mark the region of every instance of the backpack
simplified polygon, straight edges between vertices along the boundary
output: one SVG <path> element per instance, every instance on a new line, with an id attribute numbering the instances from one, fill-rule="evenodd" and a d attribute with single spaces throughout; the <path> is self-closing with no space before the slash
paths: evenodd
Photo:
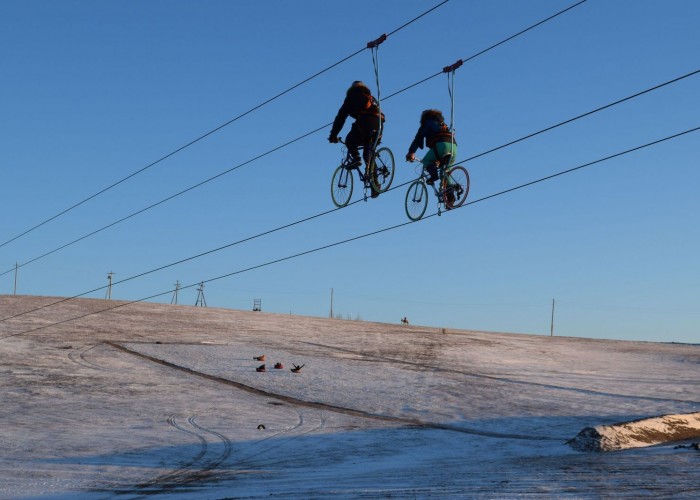
<path id="1" fill-rule="evenodd" d="M 453 141 L 453 135 L 448 126 L 442 121 L 439 122 L 435 121 L 431 121 L 436 125 L 432 126 L 432 124 L 426 134 L 426 145 L 431 148 L 433 148 L 437 142 L 449 142 Z"/>

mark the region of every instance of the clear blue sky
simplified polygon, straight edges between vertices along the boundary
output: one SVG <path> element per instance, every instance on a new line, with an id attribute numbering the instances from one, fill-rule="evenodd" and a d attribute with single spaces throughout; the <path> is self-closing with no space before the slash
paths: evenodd
<path id="1" fill-rule="evenodd" d="M 206 284 L 205 297 L 210 307 L 249 309 L 259 297 L 264 311 L 328 316 L 333 288 L 335 313 L 393 323 L 406 316 L 415 324 L 549 335 L 551 303 L 556 298 L 555 335 L 700 343 L 700 165 L 698 132 L 393 231 Z M 0 56 L 2 211 L 0 230 L 2 243 L 173 151 L 403 25 L 440 1 L 406 0 L 345 2 L 327 1 L 4 1 L 0 2 Z M 590 0 L 563 15 L 467 63 L 456 72 L 455 119 L 461 160 L 700 68 L 700 2 L 693 0 Z M 172 200 L 19 269 L 19 294 L 73 296 L 106 284 L 109 270 L 120 280 L 333 208 L 329 193 L 330 177 L 340 158 L 340 147 L 326 143 L 327 128 Z M 8 270 L 281 145 L 332 121 L 351 81 L 362 79 L 376 92 L 370 51 L 364 52 L 53 221 L 0 248 L 0 272 Z M 683 131 L 700 126 L 700 74 L 465 164 L 472 178 L 470 201 Z M 384 97 L 419 81 L 575 3 L 557 0 L 452 0 L 389 37 L 379 50 L 381 92 Z M 188 285 L 404 222 L 404 187 L 300 225 L 113 287 L 113 298 L 135 300 L 172 289 L 175 281 Z M 446 75 L 439 76 L 382 102 L 387 118 L 384 141 L 397 158 L 396 184 L 409 181 L 416 173 L 403 159 L 424 108 L 450 109 Z M 13 293 L 13 272 L 0 276 L 0 294 Z M 179 292 L 180 303 L 194 304 L 198 293 L 192 288 Z M 88 296 L 105 297 L 104 289 Z"/>

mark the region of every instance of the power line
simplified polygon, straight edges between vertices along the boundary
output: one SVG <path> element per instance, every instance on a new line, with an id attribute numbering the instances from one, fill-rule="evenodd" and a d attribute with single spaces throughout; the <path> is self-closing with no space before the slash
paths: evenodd
<path id="1" fill-rule="evenodd" d="M 417 223 L 439 215 L 437 211 L 417 221 L 409 221 L 384 228 L 304 251 L 232 272 L 184 286 L 179 286 L 179 290 L 190 288 L 219 280 L 293 259 L 352 242 Z M 452 212 L 470 205 L 488 200 L 567 174 L 616 158 L 671 140 L 675 139 L 700 130 L 699 126 L 660 139 L 565 170 L 477 199 L 451 210 Z M 33 332 L 49 327 L 58 325 L 133 304 L 145 301 L 165 295 L 174 293 L 173 289 L 167 291 L 136 300 L 127 302 L 111 307 L 29 330 L 8 335 L 0 338 L 2 339 Z M 27 313 L 22 314 L 0 320 L 4 321 Z M 54 305 L 70 299 L 65 299 L 50 305 Z M 48 306 L 33 310 L 35 311 Z"/>
<path id="2" fill-rule="evenodd" d="M 352 58 L 359 54 L 369 47 L 364 47 L 332 64 L 281 92 L 231 119 L 185 144 L 136 171 L 117 181 L 71 206 L 39 223 L 27 230 L 0 244 L 0 248 L 18 239 L 80 206 L 130 179 L 171 157 L 217 132 L 279 98 Z M 424 16 L 440 7 L 450 0 L 443 0 L 442 2 L 431 8 L 407 22 L 386 36 L 392 35 L 405 28 Z"/>
<path id="3" fill-rule="evenodd" d="M 61 246 L 53 250 L 49 251 L 22 264 L 18 267 L 25 266 L 59 251 L 147 211 L 208 183 L 227 174 L 311 135 L 331 125 L 328 123 L 244 162 L 226 170 L 179 192 L 135 212 Z M 583 0 L 554 14 L 503 40 L 464 59 L 464 61 L 469 61 L 531 30 L 587 1 Z M 391 94 L 385 98 L 385 100 L 395 96 L 423 83 L 443 73 L 441 71 Z M 445 3 L 444 2 L 410 21 L 400 29 L 413 22 Z M 0 276 L 9 273 L 11 269 L 1 273 Z M 392 34 L 399 30 L 395 30 Z"/>
<path id="4" fill-rule="evenodd" d="M 96 234 L 158 206 L 244 166 L 328 127 L 331 124 L 326 124 L 253 158 L 209 178 L 195 185 L 185 189 L 168 197 L 98 229 L 23 263 L 17 267 L 23 267 L 57 252 Z M 506 143 L 455 163 L 457 165 L 465 163 L 497 151 L 573 122 L 620 104 L 696 75 L 700 73 L 699 69 L 631 95 L 591 110 Z M 0 276 L 16 271 L 15 267 L 1 273 Z"/>

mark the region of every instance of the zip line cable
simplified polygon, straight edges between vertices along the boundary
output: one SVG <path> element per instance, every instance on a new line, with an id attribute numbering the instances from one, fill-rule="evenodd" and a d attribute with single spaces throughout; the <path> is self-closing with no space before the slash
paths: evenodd
<path id="1" fill-rule="evenodd" d="M 265 236 L 309 221 L 342 209 L 338 207 L 277 227 L 213 249 L 170 263 L 151 270 L 147 271 L 113 282 L 112 286 L 136 279 L 201 257 Z M 69 297 L 65 298 L 49 304 L 8 317 L 0 319 L 1 322 L 34 312 L 96 292 L 110 286 L 106 285 Z M 345 206 L 350 206 L 363 201 L 361 198 Z"/>
<path id="2" fill-rule="evenodd" d="M 486 48 L 470 56 L 460 60 L 463 62 L 468 62 L 510 41 L 559 16 L 585 3 L 588 0 L 582 0 L 532 25 Z M 440 71 L 418 82 L 387 96 L 386 99 L 441 75 L 444 71 Z"/>
<path id="3" fill-rule="evenodd" d="M 555 178 L 579 170 L 643 149 L 671 140 L 675 139 L 680 137 L 700 130 L 699 126 L 662 138 L 618 153 L 565 170 L 511 188 L 474 200 L 452 210 L 454 210 L 499 196 Z"/>
<path id="4" fill-rule="evenodd" d="M 675 139 L 700 130 L 699 126 L 632 148 L 568 169 L 483 197 L 451 210 L 450 212 L 518 190 L 567 174 L 616 158 L 671 140 Z M 206 283 L 212 282 L 303 256 L 362 239 L 396 229 L 440 215 L 438 211 L 417 221 L 409 221 L 391 226 L 322 246 L 246 268 L 184 286 L 179 286 L 178 290 L 190 288 Z M 174 289 L 164 292 L 83 315 L 18 333 L 8 335 L 0 338 L 1 339 L 32 332 L 122 307 L 173 293 Z M 59 302 L 38 308 L 34 310 L 0 320 L 0 322 L 54 305 L 71 299 L 64 299 Z M 327 212 L 338 210 L 334 209 Z"/>
<path id="5" fill-rule="evenodd" d="M 17 267 L 22 267 L 48 256 L 129 219 L 201 186 L 271 153 L 328 127 L 331 122 L 258 156 L 218 174 L 162 200 L 107 225 L 28 261 Z M 471 60 L 534 28 L 587 1 L 583 0 L 521 31 L 463 60 L 458 61 L 450 67 L 460 67 L 464 61 Z M 445 72 L 448 67 L 441 71 L 422 80 L 389 95 L 384 99 L 389 99 L 429 80 Z M 0 276 L 16 271 L 15 267 L 0 273 Z M 368 45 L 382 41 L 383 36 Z M 438 4 L 433 10 L 443 4 Z M 412 22 L 419 18 L 415 18 Z"/>
<path id="6" fill-rule="evenodd" d="M 0 244 L 1 248 L 67 213 L 106 192 L 145 171 L 219 131 L 231 124 L 314 79 L 324 73 L 358 55 L 369 47 L 364 47 L 312 75 L 272 97 L 211 130 L 203 134 L 180 147 L 121 179 L 54 215 L 37 224 L 29 229 Z M 443 1 L 407 22 L 384 37 L 392 35 L 403 29 L 433 11 L 447 3 L 450 0 L 443 0 Z"/>
<path id="7" fill-rule="evenodd" d="M 17 266 L 19 268 L 32 263 L 88 238 L 129 219 L 165 203 L 188 192 L 193 190 L 261 158 L 315 133 L 327 127 L 328 125 L 323 126 L 276 147 L 253 158 L 215 175 L 183 190 L 141 209 L 98 229 L 80 237 Z M 0 273 L 1 276 L 15 270 L 13 269 Z"/>
<path id="8" fill-rule="evenodd" d="M 624 98 L 615 101 L 587 112 L 545 128 L 533 133 L 468 158 L 454 164 L 458 165 L 470 161 L 515 144 L 552 130 L 559 127 L 573 122 L 617 105 L 675 83 L 700 73 L 700 68 L 681 76 L 657 85 Z"/>
<path id="9" fill-rule="evenodd" d="M 129 219 L 201 186 L 267 155 L 328 127 L 330 123 L 316 129 L 247 161 L 229 169 L 160 201 L 122 218 L 50 251 L 21 264 L 17 268 L 23 267 L 48 256 Z M 584 113 L 511 141 L 453 164 L 459 165 L 476 159 L 547 132 L 625 102 L 662 88 L 700 73 L 699 69 L 657 85 Z M 1 276 L 15 271 L 15 267 L 0 273 Z M 389 191 L 404 185 L 393 186 Z"/>

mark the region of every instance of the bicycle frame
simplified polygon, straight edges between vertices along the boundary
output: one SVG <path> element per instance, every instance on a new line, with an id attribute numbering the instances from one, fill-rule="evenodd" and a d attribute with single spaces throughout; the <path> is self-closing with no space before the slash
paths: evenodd
<path id="1" fill-rule="evenodd" d="M 347 205 L 352 195 L 354 181 L 352 171 L 357 170 L 358 176 L 364 187 L 364 201 L 368 200 L 367 190 L 371 189 L 373 198 L 389 188 L 394 176 L 394 163 L 393 154 L 388 148 L 384 147 L 374 150 L 370 144 L 369 162 L 364 160 L 367 150 L 364 145 L 357 148 L 366 153 L 362 157 L 366 167 L 361 170 L 362 161 L 359 165 L 350 163 L 351 157 L 344 142 L 339 140 L 346 147 L 341 164 L 336 168 L 331 181 L 331 196 L 335 205 L 340 208 Z"/>

